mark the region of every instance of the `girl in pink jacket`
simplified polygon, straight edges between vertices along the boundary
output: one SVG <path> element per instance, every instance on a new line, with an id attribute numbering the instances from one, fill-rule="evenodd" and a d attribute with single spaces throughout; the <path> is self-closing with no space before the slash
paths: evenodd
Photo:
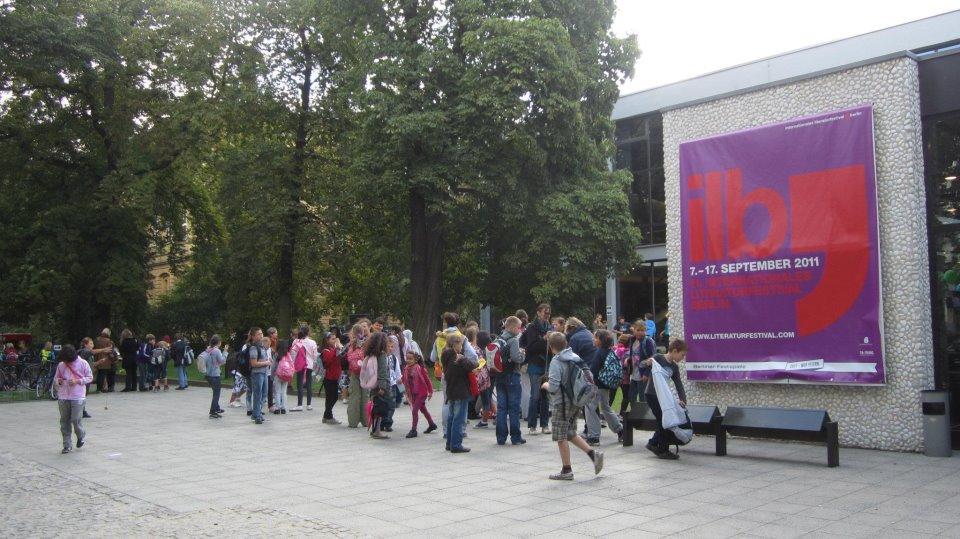
<path id="1" fill-rule="evenodd" d="M 60 362 L 57 366 L 54 381 L 57 387 L 61 431 L 63 442 L 62 454 L 70 453 L 73 449 L 72 434 L 76 434 L 77 440 L 76 447 L 81 448 L 85 442 L 85 432 L 82 426 L 82 421 L 86 392 L 86 386 L 92 382 L 93 376 L 89 364 L 85 361 L 77 361 L 78 353 L 72 345 L 65 345 L 60 352 Z"/>
<path id="2" fill-rule="evenodd" d="M 412 428 L 405 438 L 412 438 L 418 436 L 417 429 L 419 414 L 422 412 L 429 425 L 425 432 L 430 433 L 436 430 L 437 426 L 434 422 L 425 404 L 433 396 L 433 385 L 424 365 L 423 358 L 412 350 L 408 350 L 405 357 L 406 363 L 402 376 L 402 381 L 405 387 L 412 411 Z"/>

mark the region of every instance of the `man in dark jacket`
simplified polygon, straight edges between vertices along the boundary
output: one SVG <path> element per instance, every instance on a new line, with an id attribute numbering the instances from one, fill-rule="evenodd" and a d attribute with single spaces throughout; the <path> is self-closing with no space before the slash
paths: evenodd
<path id="1" fill-rule="evenodd" d="M 177 334 L 177 341 L 172 345 L 170 353 L 173 363 L 178 373 L 178 386 L 174 389 L 179 390 L 187 389 L 188 385 L 187 383 L 186 366 L 184 360 L 189 345 L 182 334 Z"/>
<path id="2" fill-rule="evenodd" d="M 549 413 L 549 404 L 546 392 L 541 389 L 547 366 L 547 348 L 546 335 L 552 328 L 550 323 L 551 309 L 549 304 L 544 303 L 538 306 L 536 319 L 527 325 L 520 339 L 520 347 L 526 350 L 527 372 L 531 388 L 529 405 L 527 413 L 527 420 L 530 435 L 547 434 L 551 432 L 548 427 Z M 540 429 L 538 433 L 538 418 Z"/>

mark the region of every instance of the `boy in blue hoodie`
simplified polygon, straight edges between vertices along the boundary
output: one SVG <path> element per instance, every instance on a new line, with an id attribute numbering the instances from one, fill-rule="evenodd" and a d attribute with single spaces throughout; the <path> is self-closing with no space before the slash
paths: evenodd
<path id="1" fill-rule="evenodd" d="M 580 409 L 574 405 L 571 386 L 574 364 L 582 360 L 567 346 L 567 338 L 561 333 L 556 332 L 550 334 L 547 340 L 550 351 L 554 356 L 550 364 L 548 381 L 541 386 L 551 395 L 551 407 L 552 439 L 558 443 L 562 466 L 560 473 L 551 475 L 551 480 L 573 480 L 573 474 L 571 465 L 569 444 L 572 443 L 588 455 L 593 463 L 595 474 L 599 474 L 603 467 L 604 456 L 602 451 L 591 449 L 585 440 L 577 434 L 576 418 Z"/>

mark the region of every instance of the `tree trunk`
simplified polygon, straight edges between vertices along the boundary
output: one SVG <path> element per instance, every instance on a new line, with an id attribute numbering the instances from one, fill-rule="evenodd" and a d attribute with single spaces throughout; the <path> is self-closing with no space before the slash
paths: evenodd
<path id="1" fill-rule="evenodd" d="M 434 340 L 434 333 L 438 330 L 441 305 L 443 258 L 443 241 L 440 231 L 440 219 L 428 210 L 425 199 L 421 193 L 414 189 L 410 193 L 411 258 L 410 279 L 411 319 L 407 325 L 411 328 L 425 355 L 429 358 L 429 348 Z"/>
<path id="2" fill-rule="evenodd" d="M 308 135 L 307 128 L 311 94 L 313 73 L 312 52 L 305 29 L 301 28 L 299 32 L 301 51 L 304 59 L 303 78 L 300 87 L 300 99 L 291 177 L 287 187 L 288 193 L 288 207 L 286 208 L 280 254 L 279 281 L 279 293 L 277 299 L 277 323 L 281 334 L 285 334 L 296 322 L 296 312 L 294 298 L 294 267 L 298 230 L 301 223 L 301 210 L 300 203 L 302 187 L 304 185 L 306 149 Z"/>

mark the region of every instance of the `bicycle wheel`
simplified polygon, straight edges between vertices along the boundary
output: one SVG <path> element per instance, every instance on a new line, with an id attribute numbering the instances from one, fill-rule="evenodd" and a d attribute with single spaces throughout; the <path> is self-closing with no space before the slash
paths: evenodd
<path id="1" fill-rule="evenodd" d="M 39 365 L 25 365 L 21 372 L 19 384 L 23 389 L 30 390 L 35 390 L 36 385 L 38 378 Z"/>

